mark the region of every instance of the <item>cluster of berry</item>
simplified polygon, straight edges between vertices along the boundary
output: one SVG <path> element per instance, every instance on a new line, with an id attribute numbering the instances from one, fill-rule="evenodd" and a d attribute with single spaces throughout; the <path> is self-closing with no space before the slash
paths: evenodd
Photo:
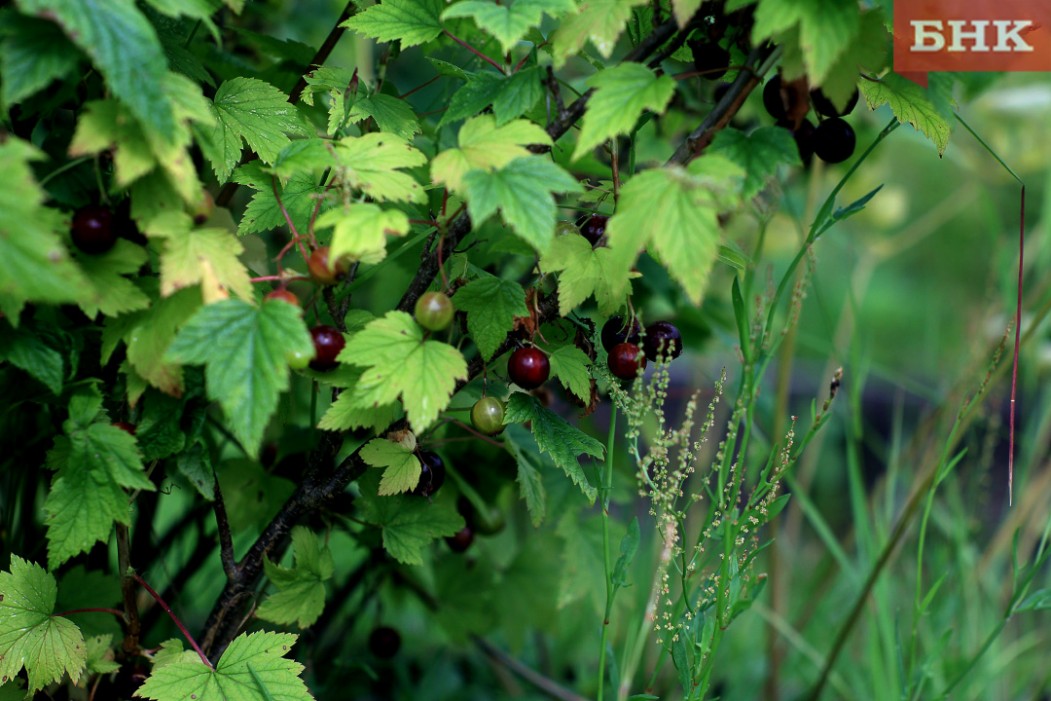
<path id="1" fill-rule="evenodd" d="M 808 166 L 815 154 L 827 163 L 841 163 L 853 155 L 856 145 L 856 136 L 852 127 L 842 118 L 852 112 L 860 97 L 856 88 L 845 106 L 840 110 L 824 95 L 820 88 L 809 91 L 808 96 L 804 87 L 801 98 L 798 90 L 792 89 L 777 75 L 766 83 L 763 92 L 763 101 L 766 111 L 776 120 L 778 125 L 792 132 L 804 164 Z M 810 106 L 822 118 L 816 127 L 809 119 L 800 116 L 809 109 L 798 107 L 803 100 L 808 100 Z"/>

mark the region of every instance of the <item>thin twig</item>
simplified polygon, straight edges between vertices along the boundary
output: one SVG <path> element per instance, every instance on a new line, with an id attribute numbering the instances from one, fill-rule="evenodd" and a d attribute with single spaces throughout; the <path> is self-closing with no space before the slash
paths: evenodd
<path id="1" fill-rule="evenodd" d="M 214 485 L 214 495 L 213 510 L 215 515 L 220 545 L 220 556 L 224 571 L 229 581 L 237 581 L 241 575 L 236 560 L 232 540 L 231 530 L 218 477 L 215 474 Z"/>
<path id="2" fill-rule="evenodd" d="M 134 579 L 149 592 L 158 604 L 169 616 L 187 640 L 193 649 L 197 652 L 203 663 L 211 669 L 215 669 L 212 664 L 191 635 L 182 622 L 175 614 L 171 608 L 149 584 L 137 573 L 133 573 Z"/>
<path id="3" fill-rule="evenodd" d="M 118 556 L 118 567 L 121 580 L 121 590 L 124 609 L 123 618 L 127 625 L 122 646 L 124 652 L 131 654 L 139 650 L 141 630 L 141 623 L 135 594 L 134 579 L 129 573 L 131 566 L 129 529 L 125 524 L 116 523 L 116 537 Z"/>
<path id="4" fill-rule="evenodd" d="M 465 41 L 457 37 L 447 30 L 443 30 L 443 33 L 455 42 L 475 55 L 491 65 L 502 74 L 506 74 L 502 66 L 494 60 L 475 48 Z"/>
<path id="5" fill-rule="evenodd" d="M 472 641 L 486 654 L 495 661 L 502 665 L 552 698 L 561 701 L 589 701 L 529 667 L 486 640 L 478 636 L 472 636 Z"/>

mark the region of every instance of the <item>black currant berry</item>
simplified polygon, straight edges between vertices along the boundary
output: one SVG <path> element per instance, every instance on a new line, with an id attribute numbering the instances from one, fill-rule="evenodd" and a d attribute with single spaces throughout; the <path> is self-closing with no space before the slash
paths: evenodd
<path id="1" fill-rule="evenodd" d="M 691 41 L 689 44 L 693 57 L 695 71 L 699 73 L 702 78 L 709 80 L 717 80 L 721 78 L 727 73 L 730 62 L 730 52 L 717 44 L 697 41 Z"/>
<path id="2" fill-rule="evenodd" d="M 546 354 L 541 350 L 533 346 L 519 348 L 509 356 L 507 372 L 511 380 L 520 387 L 527 390 L 534 389 L 540 386 L 548 379 L 550 372 L 550 362 Z"/>
<path id="3" fill-rule="evenodd" d="M 835 106 L 824 94 L 819 87 L 810 92 L 811 103 L 817 113 L 823 116 L 830 117 L 841 117 L 851 113 L 859 101 L 859 91 L 855 89 L 843 110 L 837 110 Z"/>
<path id="4" fill-rule="evenodd" d="M 812 161 L 814 152 L 814 138 L 815 128 L 812 122 L 805 118 L 797 127 L 793 129 L 793 125 L 786 120 L 779 121 L 778 125 L 791 131 L 804 167 L 809 167 Z"/>
<path id="5" fill-rule="evenodd" d="M 375 657 L 383 659 L 389 659 L 396 655 L 400 648 L 401 644 L 401 636 L 397 630 L 388 626 L 379 626 L 372 630 L 369 637 L 369 649 Z"/>
<path id="6" fill-rule="evenodd" d="M 72 242 L 82 251 L 89 254 L 102 254 L 113 248 L 118 238 L 118 233 L 113 224 L 113 212 L 107 208 L 97 205 L 91 205 L 75 211 L 71 226 Z"/>
<path id="7" fill-rule="evenodd" d="M 474 532 L 466 526 L 453 535 L 444 539 L 451 550 L 457 553 L 462 553 L 466 551 L 474 541 Z"/>
<path id="8" fill-rule="evenodd" d="M 136 426 L 127 422 L 119 421 L 115 421 L 112 425 L 132 435 L 136 435 Z"/>
<path id="9" fill-rule="evenodd" d="M 593 214 L 584 221 L 580 227 L 580 233 L 594 246 L 598 243 L 605 234 L 606 227 L 608 220 L 608 216 L 597 214 Z"/>
<path id="10" fill-rule="evenodd" d="M 763 103 L 768 114 L 776 120 L 783 120 L 787 118 L 787 113 L 781 92 L 782 82 L 780 75 L 776 75 L 765 84 L 763 91 Z"/>
<path id="11" fill-rule="evenodd" d="M 622 316 L 613 316 L 604 325 L 601 332 L 601 341 L 604 349 L 608 352 L 617 344 L 626 342 L 635 344 L 639 344 L 641 328 L 637 320 L 632 320 L 630 326 Z"/>
<path id="12" fill-rule="evenodd" d="M 330 371 L 339 366 L 337 358 L 345 345 L 345 340 L 342 334 L 335 327 L 327 325 L 319 325 L 310 330 L 315 350 L 315 355 L 308 365 L 315 371 L 324 372 Z"/>
<path id="13" fill-rule="evenodd" d="M 419 481 L 412 493 L 419 496 L 430 497 L 434 495 L 444 482 L 446 474 L 444 462 L 438 454 L 430 451 L 420 451 L 421 473 Z"/>
<path id="14" fill-rule="evenodd" d="M 647 358 L 655 359 L 662 357 L 669 361 L 678 357 L 683 349 L 681 333 L 674 325 L 666 321 L 659 321 L 647 326 L 643 346 Z"/>
<path id="15" fill-rule="evenodd" d="M 823 120 L 817 127 L 814 133 L 814 153 L 827 163 L 839 163 L 848 159 L 854 152 L 856 145 L 856 136 L 852 127 L 847 122 L 837 117 Z"/>
<path id="16" fill-rule="evenodd" d="M 613 347 L 608 356 L 608 366 L 612 374 L 616 377 L 623 380 L 633 380 L 646 365 L 646 360 L 635 343 L 620 343 Z"/>

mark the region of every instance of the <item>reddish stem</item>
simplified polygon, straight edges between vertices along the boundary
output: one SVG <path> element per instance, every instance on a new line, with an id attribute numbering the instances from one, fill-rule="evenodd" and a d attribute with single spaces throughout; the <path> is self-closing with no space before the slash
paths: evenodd
<path id="1" fill-rule="evenodd" d="M 182 622 L 175 614 L 171 608 L 155 590 L 137 573 L 132 573 L 132 575 L 137 582 L 147 590 L 147 591 L 169 616 L 187 640 L 191 646 L 197 653 L 204 664 L 214 671 L 214 667 Z"/>
<path id="2" fill-rule="evenodd" d="M 64 617 L 76 614 L 89 613 L 106 613 L 111 614 L 124 621 L 125 616 L 124 612 L 118 609 L 110 608 L 97 607 L 95 608 L 86 608 L 74 609 L 61 612 L 53 615 Z"/>
<path id="3" fill-rule="evenodd" d="M 442 75 L 437 75 L 432 78 L 405 93 L 400 96 L 400 99 L 405 99 L 411 95 L 424 88 L 430 85 L 439 79 Z"/>
<path id="4" fill-rule="evenodd" d="M 466 42 L 457 37 L 447 30 L 443 30 L 445 34 L 461 46 L 485 61 L 498 70 L 501 74 L 505 74 L 505 72 L 501 66 L 495 61 Z"/>
<path id="5" fill-rule="evenodd" d="M 297 244 L 305 261 L 310 258 L 301 240 L 301 236 L 293 223 L 287 210 L 280 196 L 277 186 L 277 180 L 276 176 L 272 176 L 272 188 L 276 201 L 293 237 L 293 241 Z"/>

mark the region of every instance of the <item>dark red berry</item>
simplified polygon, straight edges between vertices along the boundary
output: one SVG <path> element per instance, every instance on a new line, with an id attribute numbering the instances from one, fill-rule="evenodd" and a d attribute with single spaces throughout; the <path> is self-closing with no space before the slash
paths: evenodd
<path id="1" fill-rule="evenodd" d="M 692 41 L 688 43 L 693 56 L 694 68 L 702 78 L 709 80 L 717 80 L 721 78 L 727 73 L 730 62 L 730 52 L 715 43 Z"/>
<path id="2" fill-rule="evenodd" d="M 634 380 L 646 365 L 646 359 L 642 354 L 638 346 L 632 343 L 621 343 L 614 346 L 609 352 L 607 361 L 609 369 L 614 376 L 623 380 Z"/>
<path id="3" fill-rule="evenodd" d="M 823 116 L 830 117 L 841 117 L 851 113 L 859 101 L 859 91 L 855 88 L 846 105 L 842 110 L 838 110 L 832 102 L 824 94 L 820 88 L 816 88 L 810 92 L 811 103 L 817 113 Z"/>
<path id="4" fill-rule="evenodd" d="M 379 626 L 372 630 L 369 637 L 369 648 L 373 655 L 382 659 L 389 659 L 396 655 L 400 648 L 401 644 L 401 636 L 397 630 L 388 626 Z"/>
<path id="5" fill-rule="evenodd" d="M 780 75 L 776 75 L 765 84 L 763 91 L 763 103 L 768 114 L 776 120 L 782 120 L 787 118 L 787 113 L 781 92 L 782 82 Z"/>
<path id="6" fill-rule="evenodd" d="M 827 163 L 839 163 L 848 159 L 854 152 L 856 145 L 856 136 L 852 127 L 846 122 L 839 118 L 829 118 L 819 124 L 814 133 L 814 153 Z"/>
<path id="7" fill-rule="evenodd" d="M 347 269 L 346 265 L 341 261 L 333 262 L 329 260 L 329 247 L 320 247 L 312 252 L 307 262 L 310 276 L 319 285 L 333 285 L 345 276 Z"/>
<path id="8" fill-rule="evenodd" d="M 641 327 L 636 319 L 633 319 L 630 325 L 622 316 L 613 316 L 604 325 L 601 332 L 601 341 L 604 349 L 608 352 L 616 345 L 620 343 L 632 343 L 638 345 L 640 338 Z"/>
<path id="9" fill-rule="evenodd" d="M 550 372 L 550 362 L 546 354 L 541 350 L 533 346 L 518 348 L 510 356 L 508 362 L 508 374 L 511 380 L 520 387 L 527 390 L 539 387 L 548 379 Z"/>
<path id="10" fill-rule="evenodd" d="M 465 526 L 452 536 L 445 539 L 447 544 L 451 550 L 458 553 L 462 553 L 466 551 L 474 541 L 474 533 L 469 527 Z"/>
<path id="11" fill-rule="evenodd" d="M 659 321 L 647 326 L 643 345 L 646 357 L 656 360 L 659 356 L 671 361 L 681 354 L 683 347 L 681 333 L 674 325 L 666 321 Z"/>
<path id="12" fill-rule="evenodd" d="M 132 424 L 126 422 L 120 421 L 115 421 L 112 425 L 132 435 L 136 435 L 136 426 Z"/>
<path id="13" fill-rule="evenodd" d="M 72 222 L 71 231 L 73 243 L 82 251 L 89 254 L 99 254 L 104 253 L 112 249 L 118 238 L 117 231 L 113 225 L 113 213 L 107 208 L 95 204 L 76 210 Z"/>
<path id="14" fill-rule="evenodd" d="M 335 327 L 327 325 L 320 325 L 310 329 L 315 351 L 314 359 L 310 361 L 309 365 L 313 370 L 321 372 L 331 371 L 339 365 L 337 358 L 345 345 L 345 340 L 342 334 Z"/>
<path id="15" fill-rule="evenodd" d="M 446 471 L 442 458 L 436 453 L 429 451 L 421 451 L 420 455 L 421 469 L 421 475 L 418 483 L 411 493 L 425 497 L 431 497 L 444 483 Z"/>
<path id="16" fill-rule="evenodd" d="M 600 241 L 605 234 L 606 227 L 608 220 L 608 216 L 597 214 L 593 214 L 584 221 L 580 227 L 580 232 L 594 247 Z"/>
<path id="17" fill-rule="evenodd" d="M 265 296 L 265 299 L 270 300 L 280 300 L 298 307 L 301 305 L 297 296 L 286 288 L 280 288 L 272 291 Z"/>

